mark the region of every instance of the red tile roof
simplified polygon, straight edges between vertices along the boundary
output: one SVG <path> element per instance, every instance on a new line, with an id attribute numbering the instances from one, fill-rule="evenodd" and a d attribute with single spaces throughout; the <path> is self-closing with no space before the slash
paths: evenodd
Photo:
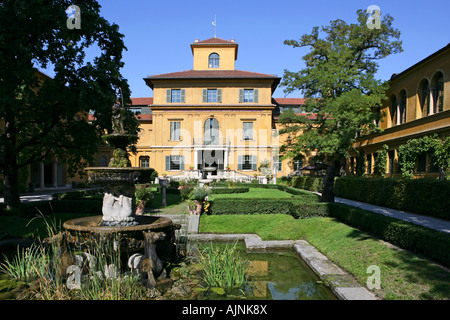
<path id="1" fill-rule="evenodd" d="M 132 105 L 135 106 L 149 105 L 153 104 L 153 97 L 142 97 L 138 98 L 131 98 L 132 102 Z"/>
<path id="2" fill-rule="evenodd" d="M 144 80 L 165 79 L 181 79 L 186 78 L 191 79 L 214 78 L 228 78 L 232 79 L 239 78 L 248 78 L 252 79 L 257 78 L 264 78 L 281 79 L 274 75 L 260 73 L 238 70 L 187 70 L 183 71 L 156 75 L 145 77 Z"/>
<path id="3" fill-rule="evenodd" d="M 301 105 L 305 104 L 305 98 L 274 98 L 275 101 L 280 105 Z"/>
<path id="4" fill-rule="evenodd" d="M 205 44 L 232 44 L 237 45 L 237 43 L 233 41 L 230 41 L 219 38 L 213 37 L 215 38 L 212 38 L 200 41 L 195 42 L 190 45 Z"/>

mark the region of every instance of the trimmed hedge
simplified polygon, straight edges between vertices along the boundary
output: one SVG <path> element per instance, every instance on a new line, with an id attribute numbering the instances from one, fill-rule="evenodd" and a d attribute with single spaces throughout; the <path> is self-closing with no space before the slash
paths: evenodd
<path id="1" fill-rule="evenodd" d="M 223 188 L 219 187 L 220 188 L 212 188 L 212 194 L 224 194 L 241 193 L 245 193 L 249 191 L 249 188 L 247 187 L 228 188 Z"/>
<path id="2" fill-rule="evenodd" d="M 352 176 L 335 178 L 334 189 L 335 196 L 358 201 L 364 202 L 396 209 L 403 210 L 450 220 L 450 181 L 441 181 L 433 179 L 405 179 L 383 178 L 369 178 Z"/>
<path id="3" fill-rule="evenodd" d="M 302 201 L 295 199 L 285 199 L 281 200 L 275 199 L 217 199 L 211 201 L 210 214 L 218 215 L 241 214 L 287 214 L 292 216 L 295 218 L 307 218 L 315 216 L 328 216 L 330 213 L 330 207 L 328 203 L 321 203 Z"/>
<path id="4" fill-rule="evenodd" d="M 293 176 L 290 182 L 290 185 L 296 188 L 312 191 L 317 192 L 322 192 L 323 177 L 298 176 Z"/>
<path id="5" fill-rule="evenodd" d="M 450 234 L 440 232 L 373 212 L 343 204 L 333 203 L 331 207 L 330 215 L 336 218 L 342 222 L 402 248 L 425 256 L 450 268 Z"/>

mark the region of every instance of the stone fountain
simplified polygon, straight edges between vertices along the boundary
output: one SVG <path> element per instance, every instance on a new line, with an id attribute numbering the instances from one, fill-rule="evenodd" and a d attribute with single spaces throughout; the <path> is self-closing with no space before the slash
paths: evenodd
<path id="1" fill-rule="evenodd" d="M 95 235 L 96 238 L 114 235 L 119 237 L 119 250 L 129 256 L 145 249 L 145 253 L 142 257 L 152 256 L 155 260 L 160 260 L 155 254 L 163 255 L 167 258 L 173 255 L 176 250 L 175 245 L 175 230 L 180 228 L 178 224 L 173 224 L 171 219 L 157 216 L 136 215 L 135 183 L 145 182 L 142 177 L 148 177 L 155 170 L 151 168 L 140 168 L 132 167 L 128 158 L 127 147 L 137 140 L 137 136 L 127 133 L 123 124 L 127 110 L 116 103 L 113 108 L 113 115 L 112 119 L 113 133 L 104 135 L 103 138 L 114 148 L 113 155 L 107 167 L 90 167 L 85 169 L 88 174 L 89 183 L 104 186 L 104 195 L 102 209 L 102 215 L 78 218 L 67 221 L 62 225 L 66 229 L 67 241 L 76 244 L 88 245 Z M 157 249 L 149 252 L 149 247 Z"/>

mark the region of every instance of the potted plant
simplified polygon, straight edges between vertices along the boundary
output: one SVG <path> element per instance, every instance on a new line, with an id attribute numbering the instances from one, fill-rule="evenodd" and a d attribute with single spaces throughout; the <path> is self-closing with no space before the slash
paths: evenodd
<path id="1" fill-rule="evenodd" d="M 199 187 L 194 188 L 194 189 L 190 195 L 188 202 L 187 200 L 188 208 L 190 214 L 197 215 L 201 214 L 202 206 L 203 203 L 210 193 L 211 192 L 207 188 Z"/>
<path id="2" fill-rule="evenodd" d="M 136 205 L 137 205 L 135 214 L 138 215 L 142 215 L 144 212 L 145 207 L 147 203 L 151 202 L 154 196 L 151 191 L 152 186 L 149 184 L 142 184 L 136 186 L 135 197 L 136 195 Z"/>
<path id="3" fill-rule="evenodd" d="M 190 166 L 189 168 L 191 171 L 194 170 L 194 166 Z"/>
<path id="4" fill-rule="evenodd" d="M 227 171 L 230 171 L 231 169 L 232 168 L 228 165 L 225 167 Z"/>
<path id="5" fill-rule="evenodd" d="M 161 175 L 165 178 L 168 176 L 166 175 L 168 174 L 164 173 Z"/>

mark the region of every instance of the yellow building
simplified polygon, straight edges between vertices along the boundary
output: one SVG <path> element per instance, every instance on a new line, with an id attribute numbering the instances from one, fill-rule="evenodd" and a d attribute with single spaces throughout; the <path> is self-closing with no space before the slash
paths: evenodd
<path id="1" fill-rule="evenodd" d="M 153 98 L 133 98 L 132 110 L 139 114 L 142 129 L 137 147 L 137 153 L 131 156 L 132 166 L 153 167 L 160 175 L 165 174 L 174 178 L 200 178 L 204 168 L 210 168 L 207 175 L 216 178 L 234 178 L 248 179 L 261 172 L 260 165 L 269 164 L 262 172 L 267 174 L 286 175 L 294 169 L 295 165 L 291 160 L 280 163 L 278 156 L 279 145 L 284 142 L 278 137 L 276 116 L 280 109 L 291 107 L 299 108 L 298 100 L 285 98 L 279 103 L 272 96 L 281 79 L 274 75 L 238 70 L 234 67 L 238 54 L 238 45 L 237 41 L 212 38 L 201 41 L 196 40 L 191 45 L 193 57 L 193 69 L 189 70 L 150 76 L 144 79 L 146 83 L 153 91 Z"/>
<path id="2" fill-rule="evenodd" d="M 401 175 L 398 164 L 399 146 L 403 144 L 410 139 L 419 138 L 428 135 L 437 134 L 441 137 L 450 136 L 450 44 L 398 74 L 393 74 L 389 82 L 388 99 L 382 109 L 383 118 L 379 125 L 383 132 L 361 137 L 356 144 L 356 148 L 365 152 L 366 175 L 373 173 L 375 159 L 374 154 L 384 145 L 388 146 L 387 176 Z M 423 154 L 418 158 L 414 172 L 415 177 L 438 177 L 438 168 L 433 164 L 433 154 Z M 355 157 L 349 160 L 350 172 L 355 170 Z"/>

